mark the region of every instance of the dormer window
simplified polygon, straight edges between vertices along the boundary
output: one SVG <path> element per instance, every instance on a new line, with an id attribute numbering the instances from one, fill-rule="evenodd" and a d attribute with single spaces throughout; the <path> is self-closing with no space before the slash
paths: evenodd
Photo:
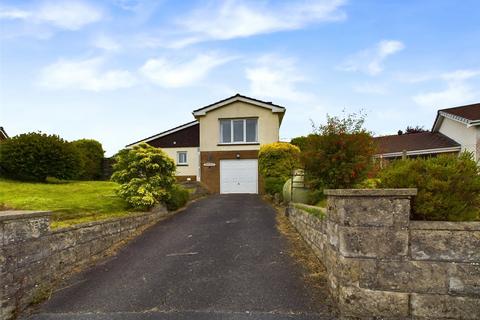
<path id="1" fill-rule="evenodd" d="M 220 143 L 225 144 L 258 143 L 258 118 L 248 118 L 246 119 L 220 119 Z"/>

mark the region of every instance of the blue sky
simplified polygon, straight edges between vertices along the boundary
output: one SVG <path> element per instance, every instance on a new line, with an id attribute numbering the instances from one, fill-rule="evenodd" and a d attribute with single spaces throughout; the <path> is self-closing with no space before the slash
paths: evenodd
<path id="1" fill-rule="evenodd" d="M 110 155 L 129 143 L 192 120 L 191 110 L 238 93 L 284 105 L 287 109 L 280 136 L 285 140 L 311 132 L 310 119 L 317 123 L 323 122 L 327 113 L 333 115 L 364 110 L 367 115 L 367 128 L 377 135 L 391 134 L 412 124 L 431 128 L 437 109 L 480 101 L 480 2 L 476 0 L 396 0 L 242 1 L 144 1 L 126 0 L 96 1 L 0 1 L 0 123 L 10 135 L 33 131 L 58 134 L 68 140 L 91 138 L 99 140 Z"/>

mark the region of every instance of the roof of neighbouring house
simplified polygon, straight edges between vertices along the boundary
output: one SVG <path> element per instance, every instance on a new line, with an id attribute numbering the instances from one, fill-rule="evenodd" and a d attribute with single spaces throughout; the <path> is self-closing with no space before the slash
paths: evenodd
<path id="1" fill-rule="evenodd" d="M 440 125 L 444 118 L 448 118 L 465 124 L 468 126 L 473 126 L 480 125 L 480 103 L 472 104 L 438 110 L 436 119 L 433 126 L 432 131 L 436 131 L 439 129 Z"/>
<path id="2" fill-rule="evenodd" d="M 183 147 L 198 146 L 198 121 L 195 120 L 181 125 L 171 129 L 167 130 L 146 138 L 127 145 L 126 147 L 130 147 L 143 142 L 149 142 L 163 138 L 168 136 L 188 129 L 192 129 L 192 132 L 189 132 L 189 134 L 179 136 L 179 144 L 171 145 L 172 140 L 167 142 L 169 145 L 160 145 L 157 147 Z M 193 127 L 196 126 L 196 128 Z"/>
<path id="3" fill-rule="evenodd" d="M 480 120 L 480 103 L 475 103 L 477 104 L 473 104 L 462 106 L 451 108 L 444 109 L 440 110 L 439 111 L 447 113 L 461 117 L 468 120 L 473 121 Z"/>
<path id="4" fill-rule="evenodd" d="M 377 155 L 381 155 L 384 157 L 397 157 L 402 155 L 405 150 L 408 155 L 413 155 L 428 154 L 446 152 L 455 152 L 460 150 L 460 145 L 456 142 L 443 134 L 436 132 L 423 132 L 421 133 L 414 133 L 410 134 L 394 135 L 375 137 L 374 139 L 377 144 Z"/>
<path id="5" fill-rule="evenodd" d="M 244 95 L 237 94 L 227 98 L 208 105 L 200 108 L 193 111 L 193 116 L 201 116 L 212 110 L 219 108 L 234 102 L 240 101 L 244 102 L 261 107 L 270 109 L 274 112 L 283 114 L 286 110 L 285 107 L 268 102 L 252 98 Z"/>
<path id="6" fill-rule="evenodd" d="M 0 127 L 0 135 L 2 138 L 3 139 L 8 139 L 9 137 L 3 127 Z"/>

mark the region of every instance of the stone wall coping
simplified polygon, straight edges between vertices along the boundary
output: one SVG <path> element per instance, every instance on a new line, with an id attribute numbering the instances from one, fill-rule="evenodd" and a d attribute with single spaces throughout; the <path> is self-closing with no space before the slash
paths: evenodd
<path id="1" fill-rule="evenodd" d="M 480 221 L 455 222 L 447 221 L 410 221 L 410 229 L 415 230 L 432 230 L 436 231 L 443 230 L 472 231 L 480 231 Z"/>
<path id="2" fill-rule="evenodd" d="M 51 216 L 52 212 L 50 211 L 44 211 L 24 210 L 10 210 L 6 211 L 0 211 L 0 221 L 15 220 L 34 218 Z"/>
<path id="3" fill-rule="evenodd" d="M 147 211 L 145 212 L 132 212 L 129 214 L 124 216 L 112 218 L 77 224 L 70 226 L 51 230 L 51 234 L 67 232 L 74 230 L 100 225 L 107 224 L 128 219 L 139 217 L 147 215 L 152 215 L 157 214 L 162 212 L 158 211 Z M 166 211 L 165 214 L 169 214 Z"/>
<path id="4" fill-rule="evenodd" d="M 323 194 L 330 196 L 335 196 L 358 197 L 381 197 L 383 196 L 387 197 L 398 196 L 413 196 L 417 195 L 417 188 L 399 188 L 397 189 L 325 189 Z"/>

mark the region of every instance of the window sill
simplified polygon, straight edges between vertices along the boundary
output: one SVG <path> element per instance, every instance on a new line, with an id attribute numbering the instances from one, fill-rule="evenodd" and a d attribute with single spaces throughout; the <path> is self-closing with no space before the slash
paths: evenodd
<path id="1" fill-rule="evenodd" d="M 187 164 L 176 164 L 176 166 L 184 166 L 185 167 L 189 165 Z"/>
<path id="2" fill-rule="evenodd" d="M 249 145 L 260 145 L 260 143 L 256 142 L 251 142 L 253 143 L 247 142 L 249 143 L 218 143 L 217 146 L 232 146 Z"/>

